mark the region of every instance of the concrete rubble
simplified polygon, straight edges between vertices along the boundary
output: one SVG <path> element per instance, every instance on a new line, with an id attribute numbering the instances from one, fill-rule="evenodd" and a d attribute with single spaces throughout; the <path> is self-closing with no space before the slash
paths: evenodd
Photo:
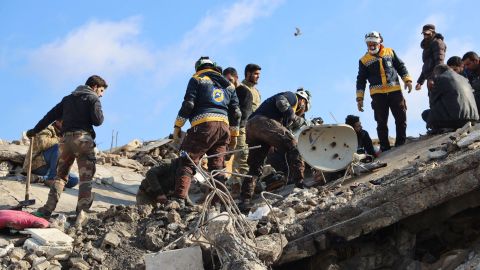
<path id="1" fill-rule="evenodd" d="M 247 221 L 253 231 L 248 242 L 238 236 L 228 215 L 211 220 L 205 229 L 205 238 L 194 238 L 203 205 L 181 208 L 174 202 L 152 206 L 114 205 L 103 211 L 81 213 L 75 221 L 55 222 L 55 227 L 71 237 L 69 253 L 55 253 L 40 247 L 60 244 L 39 241 L 34 238 L 18 242 L 0 238 L 0 269 L 146 269 L 171 269 L 182 269 L 182 263 L 192 265 L 192 269 L 456 269 L 480 269 L 480 219 L 478 212 L 480 205 L 480 170 L 479 127 L 468 125 L 456 131 L 440 135 L 414 138 L 404 146 L 385 153 L 377 161 L 389 166 L 373 166 L 367 171 L 306 189 L 299 189 L 289 186 L 273 191 L 283 197 L 265 196 L 266 200 L 259 198 Z M 99 173 L 96 178 L 102 183 L 126 185 L 132 179 L 136 179 L 162 159 L 176 156 L 175 148 L 166 140 L 142 143 L 137 140 L 109 152 L 99 152 Z M 17 166 L 23 161 L 27 145 L 0 144 L 0 162 L 7 161 Z M 130 185 L 127 189 L 133 193 L 138 186 Z M 175 259 L 181 259 L 176 263 L 170 263 Z M 115 170 L 122 173 L 112 175 Z M 184 252 L 191 254 L 179 256 Z"/>

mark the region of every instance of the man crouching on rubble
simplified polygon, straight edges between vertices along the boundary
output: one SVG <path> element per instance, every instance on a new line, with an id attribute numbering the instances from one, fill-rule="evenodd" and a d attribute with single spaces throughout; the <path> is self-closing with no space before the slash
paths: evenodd
<path id="1" fill-rule="evenodd" d="M 298 91 L 295 93 L 287 91 L 275 95 L 265 100 L 253 114 L 249 117 L 246 127 L 246 136 L 247 144 L 251 146 L 261 145 L 261 148 L 251 149 L 247 161 L 249 168 L 248 174 L 253 177 L 244 179 L 242 186 L 240 207 L 242 211 L 248 211 L 252 206 L 251 202 L 254 192 L 256 183 L 262 172 L 262 166 L 270 148 L 273 147 L 282 154 L 286 154 L 289 167 L 289 171 L 288 180 L 295 183 L 296 187 L 303 188 L 304 172 L 305 167 L 303 161 L 297 148 L 297 142 L 289 128 L 293 126 L 302 126 L 305 120 L 301 117 L 310 105 L 310 95 L 308 91 Z"/>
<path id="2" fill-rule="evenodd" d="M 189 119 L 191 125 L 181 145 L 181 149 L 197 164 L 204 154 L 211 155 L 223 153 L 229 148 L 233 150 L 236 146 L 236 139 L 239 134 L 239 122 L 241 115 L 238 99 L 233 85 L 216 70 L 214 62 L 207 57 L 201 57 L 195 64 L 196 72 L 189 81 L 182 105 L 175 122 L 173 136 L 174 140 L 177 144 L 180 140 L 181 128 Z M 195 173 L 195 168 L 187 156 L 182 156 L 176 173 L 174 198 L 181 206 L 185 206 L 185 200 L 187 196 L 192 178 Z M 220 170 L 224 168 L 224 155 L 208 159 L 208 170 Z M 225 176 L 219 174 L 216 179 L 225 183 Z"/>
<path id="3" fill-rule="evenodd" d="M 95 134 L 93 126 L 100 126 L 103 122 L 104 118 L 99 98 L 102 97 L 105 90 L 108 86 L 104 79 L 95 74 L 87 79 L 86 83 L 77 87 L 70 95 L 66 96 L 40 120 L 34 128 L 27 131 L 27 137 L 33 137 L 57 119 L 63 119 L 62 132 L 63 136 L 60 141 L 59 146 L 59 157 L 57 167 L 57 173 L 49 192 L 48 199 L 44 206 L 38 209 L 34 214 L 38 216 L 48 218 L 55 209 L 61 194 L 67 182 L 70 169 L 76 158 L 80 175 L 80 181 L 77 206 L 76 211 L 78 213 L 82 210 L 88 210 L 91 206 L 93 202 L 92 189 L 92 179 L 96 171 L 95 162 L 96 161 L 94 149 L 95 145 Z"/>
<path id="4" fill-rule="evenodd" d="M 157 203 L 166 203 L 168 199 L 168 196 L 172 195 L 175 189 L 175 175 L 180 163 L 180 157 L 175 159 L 164 159 L 160 161 L 158 165 L 148 170 L 145 178 L 141 183 L 136 196 L 136 201 L 137 205 L 151 204 L 153 205 Z M 187 196 L 185 201 L 187 205 L 192 205 L 192 203 Z"/>

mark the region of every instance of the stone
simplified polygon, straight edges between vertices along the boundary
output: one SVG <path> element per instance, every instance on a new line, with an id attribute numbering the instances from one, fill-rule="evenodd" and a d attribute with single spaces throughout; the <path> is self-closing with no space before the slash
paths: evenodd
<path id="1" fill-rule="evenodd" d="M 9 245 L 10 243 L 11 242 L 6 239 L 2 238 L 0 238 L 0 248 L 3 248 Z"/>
<path id="2" fill-rule="evenodd" d="M 92 248 L 89 253 L 89 256 L 98 262 L 101 263 L 105 260 L 106 255 L 105 254 L 102 250 L 96 248 Z"/>
<path id="3" fill-rule="evenodd" d="M 140 163 L 138 161 L 126 158 L 121 158 L 117 160 L 113 160 L 112 165 L 121 167 L 133 169 L 138 171 L 143 169 L 143 165 Z"/>
<path id="4" fill-rule="evenodd" d="M 108 249 L 113 247 L 117 247 L 120 244 L 121 240 L 118 235 L 114 232 L 110 232 L 105 235 L 103 240 L 101 246 L 103 249 Z"/>
<path id="5" fill-rule="evenodd" d="M 12 263 L 7 269 L 10 270 L 27 270 L 31 268 L 31 264 L 28 262 L 24 260 L 20 260 L 20 261 Z"/>
<path id="6" fill-rule="evenodd" d="M 137 206 L 138 212 L 139 215 L 143 218 L 147 217 L 151 214 L 153 210 L 153 206 L 150 204 L 143 204 L 145 205 L 141 205 Z"/>
<path id="7" fill-rule="evenodd" d="M 26 255 L 26 251 L 22 248 L 20 247 L 16 247 L 11 251 L 9 255 L 13 262 L 14 261 L 18 261 L 22 260 L 25 256 Z"/>
<path id="8" fill-rule="evenodd" d="M 28 146 L 24 145 L 21 145 L 9 144 L 7 145 L 0 145 L 0 161 L 8 161 L 19 164 L 23 164 L 26 154 L 28 150 Z"/>
<path id="9" fill-rule="evenodd" d="M 180 224 L 182 221 L 180 214 L 176 211 L 174 210 L 168 211 L 167 218 L 170 223 L 176 223 Z"/>
<path id="10" fill-rule="evenodd" d="M 180 209 L 180 206 L 178 202 L 174 201 L 171 201 L 166 205 L 165 209 L 168 210 L 176 210 Z"/>
<path id="11" fill-rule="evenodd" d="M 50 262 L 45 258 L 47 257 L 39 257 L 35 259 L 32 264 L 32 269 L 37 270 L 45 270 L 50 266 Z"/>
<path id="12" fill-rule="evenodd" d="M 446 157 L 448 154 L 446 150 L 440 149 L 439 150 L 431 151 L 428 155 L 429 159 L 440 159 Z"/>
<path id="13" fill-rule="evenodd" d="M 257 246 L 261 248 L 258 250 L 260 259 L 270 265 L 277 261 L 280 257 L 282 253 L 282 249 L 286 246 L 288 242 L 286 238 L 283 234 L 275 233 L 273 234 L 260 236 L 256 238 Z"/>
<path id="14" fill-rule="evenodd" d="M 80 270 L 88 270 L 91 268 L 89 264 L 84 260 L 80 257 L 72 257 L 74 258 L 70 258 L 69 262 L 72 267 Z"/>
<path id="15" fill-rule="evenodd" d="M 113 185 L 113 184 L 115 181 L 114 177 L 105 177 L 100 179 L 102 184 L 107 185 Z"/>
<path id="16" fill-rule="evenodd" d="M 475 130 L 466 136 L 457 141 L 457 145 L 460 147 L 466 147 L 471 144 L 477 141 L 480 141 L 480 130 Z"/>
<path id="17" fill-rule="evenodd" d="M 50 258 L 57 259 L 67 259 L 73 251 L 73 247 L 72 244 L 64 245 L 51 244 L 41 245 L 37 240 L 33 238 L 28 238 L 24 243 L 23 247 L 29 251 L 34 252 L 38 255 L 45 255 Z"/>
<path id="18" fill-rule="evenodd" d="M 202 270 L 204 269 L 203 265 L 202 252 L 201 248 L 197 246 L 192 247 L 179 249 L 152 254 L 148 254 L 144 256 L 146 270 L 154 270 L 158 269 L 167 270 L 181 270 L 185 269 L 194 270 Z"/>
<path id="19" fill-rule="evenodd" d="M 39 257 L 34 253 L 30 253 L 32 254 L 29 254 L 24 257 L 26 261 L 30 263 L 31 265 L 35 259 Z"/>

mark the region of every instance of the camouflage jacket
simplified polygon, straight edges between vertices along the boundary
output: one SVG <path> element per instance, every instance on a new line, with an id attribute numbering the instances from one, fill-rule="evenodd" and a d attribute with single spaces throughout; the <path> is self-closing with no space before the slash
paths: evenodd
<path id="1" fill-rule="evenodd" d="M 46 128 L 35 135 L 33 143 L 32 166 L 31 170 L 35 170 L 47 164 L 43 156 L 43 152 L 54 145 L 59 143 L 60 137 L 59 133 L 52 124 Z M 28 150 L 23 166 L 23 171 L 27 173 L 29 162 L 28 158 L 30 154 Z"/>

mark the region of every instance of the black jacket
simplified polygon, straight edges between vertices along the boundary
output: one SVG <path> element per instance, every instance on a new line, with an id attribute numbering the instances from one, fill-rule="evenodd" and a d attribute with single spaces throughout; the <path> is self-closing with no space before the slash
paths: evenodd
<path id="1" fill-rule="evenodd" d="M 240 85 L 236 87 L 236 91 L 239 101 L 240 109 L 242 114 L 240 122 L 240 127 L 245 127 L 247 121 L 249 117 L 253 112 L 253 97 L 251 92 L 247 87 L 246 85 L 242 84 L 240 84 Z"/>
<path id="2" fill-rule="evenodd" d="M 63 120 L 62 133 L 72 131 L 85 131 L 90 133 L 93 138 L 95 138 L 95 134 L 93 126 L 99 126 L 103 123 L 104 119 L 100 101 L 98 97 L 89 86 L 81 85 L 76 88 L 70 95 L 66 96 L 41 119 L 34 128 L 34 132 L 38 133 L 56 120 L 59 119 Z"/>
<path id="3" fill-rule="evenodd" d="M 467 79 L 450 69 L 434 78 L 434 86 L 431 92 L 431 110 L 428 116 L 427 122 L 430 126 L 434 126 L 440 128 L 457 128 L 469 121 L 475 121 L 479 120 L 479 115 L 473 94 L 473 90 Z"/>
<path id="4" fill-rule="evenodd" d="M 273 119 L 281 123 L 285 123 L 287 119 L 285 119 L 293 116 L 298 104 L 298 100 L 295 93 L 288 91 L 286 92 L 279 93 L 269 98 L 263 102 L 261 104 L 257 110 L 251 114 L 249 118 L 251 118 L 257 115 L 261 115 L 271 119 Z M 288 110 L 284 112 L 281 112 L 278 107 L 278 98 L 284 98 L 288 102 L 287 107 L 288 105 Z"/>
<path id="5" fill-rule="evenodd" d="M 446 50 L 447 48 L 444 42 L 444 38 L 442 34 L 437 33 L 432 40 L 422 40 L 421 45 L 422 50 L 423 48 L 422 57 L 423 63 L 422 70 L 421 74 L 416 83 L 423 84 L 425 80 L 431 78 L 433 71 L 434 67 L 439 64 L 443 64 L 444 62 Z"/>

